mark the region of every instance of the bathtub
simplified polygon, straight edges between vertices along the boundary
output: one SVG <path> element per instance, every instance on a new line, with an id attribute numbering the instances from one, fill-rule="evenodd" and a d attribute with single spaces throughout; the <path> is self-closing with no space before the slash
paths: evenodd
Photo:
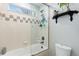
<path id="1" fill-rule="evenodd" d="M 39 44 L 33 44 L 32 49 L 31 53 L 32 51 L 32 55 L 34 55 L 39 53 L 43 51 L 48 49 L 48 46 L 43 45 Z M 40 47 L 43 46 L 43 48 Z"/>
<path id="2" fill-rule="evenodd" d="M 9 51 L 5 54 L 2 56 L 31 56 L 43 51 L 49 48 L 43 45 L 43 48 L 41 48 L 41 44 L 34 44 L 30 47 L 22 48 L 14 49 L 16 50 Z"/>
<path id="3" fill-rule="evenodd" d="M 9 51 L 4 55 L 2 56 L 31 56 L 31 52 L 29 48 L 28 47 L 26 48 L 20 48 L 13 50 Z"/>

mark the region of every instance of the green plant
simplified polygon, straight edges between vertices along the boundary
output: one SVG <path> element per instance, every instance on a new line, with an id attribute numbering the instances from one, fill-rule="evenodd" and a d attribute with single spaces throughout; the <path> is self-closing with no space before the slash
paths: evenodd
<path id="1" fill-rule="evenodd" d="M 69 9 L 69 3 L 58 3 L 59 7 L 63 9 L 63 6 L 67 7 L 68 11 Z"/>

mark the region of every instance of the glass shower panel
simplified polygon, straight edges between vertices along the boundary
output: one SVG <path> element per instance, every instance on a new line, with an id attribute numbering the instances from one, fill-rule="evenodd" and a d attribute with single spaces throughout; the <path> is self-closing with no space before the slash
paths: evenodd
<path id="1" fill-rule="evenodd" d="M 43 51 L 48 49 L 48 6 L 47 6 L 43 4 L 38 3 L 36 4 L 31 4 L 35 6 L 36 6 L 36 15 L 37 13 L 36 18 L 35 16 L 32 20 L 35 22 L 33 23 L 32 24 L 32 38 L 31 42 L 32 46 L 31 49 L 32 47 L 32 51 L 31 51 L 33 56 L 34 55 L 35 55 Z"/>

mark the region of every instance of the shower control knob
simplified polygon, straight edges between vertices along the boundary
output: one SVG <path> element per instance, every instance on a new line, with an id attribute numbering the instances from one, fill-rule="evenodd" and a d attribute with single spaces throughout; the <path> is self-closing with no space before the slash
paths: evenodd
<path id="1" fill-rule="evenodd" d="M 26 41 L 25 41 L 23 42 L 25 46 L 28 42 Z"/>

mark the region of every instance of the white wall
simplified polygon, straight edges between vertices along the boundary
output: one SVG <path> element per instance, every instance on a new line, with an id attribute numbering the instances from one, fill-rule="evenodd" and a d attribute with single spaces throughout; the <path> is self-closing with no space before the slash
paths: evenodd
<path id="1" fill-rule="evenodd" d="M 50 52 L 49 50 L 50 55 L 55 55 L 55 45 L 53 44 L 58 43 L 63 44 L 71 47 L 72 48 L 72 52 L 71 55 L 78 56 L 79 56 L 79 15 L 77 14 L 76 13 L 73 17 L 74 19 L 71 23 L 69 19 L 70 19 L 69 16 L 66 16 L 58 18 L 58 22 L 56 25 L 55 20 L 52 20 L 53 14 L 53 10 L 53 9 L 49 11 L 51 11 L 50 14 L 50 18 L 51 18 L 49 22 L 50 23 L 49 26 L 50 26 L 49 31 L 50 35 L 49 33 L 50 43 L 50 48 L 49 46 L 50 50 Z M 79 11 L 79 4 L 70 4 L 71 11 L 73 9 L 74 11 L 74 9 Z"/>
<path id="2" fill-rule="evenodd" d="M 19 48 L 21 48 L 29 46 L 30 48 L 31 44 L 31 23 L 30 22 L 26 23 L 27 22 L 23 20 L 23 17 L 26 17 L 26 21 L 28 18 L 32 18 L 30 16 L 22 14 L 15 13 L 8 11 L 7 10 L 7 4 L 0 4 L 0 11 L 1 15 L 2 13 L 6 15 L 7 18 L 9 18 L 9 21 L 6 21 L 4 16 L 3 18 L 0 14 L 0 29 L 1 27 L 0 32 L 0 50 L 2 47 L 6 47 L 8 51 Z M 13 19 L 9 17 L 9 15 L 13 15 L 14 18 L 18 20 L 17 21 L 13 21 Z M 20 19 L 17 19 L 17 16 L 21 16 L 20 17 L 23 21 L 21 24 Z M 24 43 L 25 41 L 26 43 L 27 44 Z"/>
<path id="3" fill-rule="evenodd" d="M 15 21 L 14 22 L 12 18 L 10 18 L 9 15 L 13 15 L 13 16 L 16 20 L 17 15 L 18 17 L 19 15 L 22 20 L 22 17 L 26 17 L 26 15 L 20 15 L 16 13 L 13 13 L 0 10 L 0 13 L 2 13 L 6 15 L 7 16 L 5 17 L 1 17 L 0 15 L 0 29 L 1 27 L 0 32 L 0 50 L 2 47 L 6 47 L 8 51 L 19 48 L 21 48 L 29 46 L 30 48 L 31 44 L 31 24 L 30 23 L 26 23 L 24 20 L 21 24 L 20 20 Z M 8 18 L 9 18 L 9 21 L 6 20 L 6 17 Z M 28 43 L 24 44 L 24 42 L 25 41 Z M 28 15 L 27 17 L 29 17 Z"/>

